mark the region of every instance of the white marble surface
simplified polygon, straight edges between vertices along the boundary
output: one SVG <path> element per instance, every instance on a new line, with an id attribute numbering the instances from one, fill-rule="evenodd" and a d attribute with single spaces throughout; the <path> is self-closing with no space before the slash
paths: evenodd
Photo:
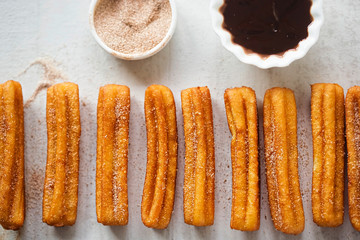
<path id="1" fill-rule="evenodd" d="M 177 0 L 178 14 L 177 30 L 169 45 L 161 52 L 150 59 L 134 62 L 127 62 L 115 59 L 100 48 L 89 33 L 87 16 L 90 0 L 75 1 L 71 0 L 54 1 L 36 0 L 1 0 L 0 5 L 0 70 L 1 82 L 10 79 L 18 80 L 23 84 L 24 100 L 28 99 L 43 76 L 42 67 L 31 67 L 25 74 L 18 76 L 31 62 L 40 57 L 48 57 L 54 59 L 67 79 L 80 85 L 82 127 L 78 217 L 76 224 L 72 227 L 56 228 L 48 226 L 41 221 L 42 188 L 46 159 L 45 90 L 25 111 L 26 197 L 27 204 L 25 226 L 18 232 L 0 230 L 0 239 L 105 239 L 360 239 L 360 234 L 353 229 L 349 221 L 347 202 L 345 206 L 344 225 L 333 229 L 317 227 L 312 221 L 311 206 L 311 181 L 312 159 L 310 113 L 310 84 L 318 82 L 337 82 L 346 90 L 360 81 L 360 32 L 359 20 L 360 6 L 357 1 L 347 0 L 324 1 L 325 21 L 318 42 L 303 59 L 296 61 L 288 67 L 263 70 L 241 63 L 221 46 L 220 41 L 212 29 L 209 12 L 209 0 Z M 299 166 L 306 221 L 305 231 L 297 236 L 289 236 L 276 231 L 273 227 L 269 211 L 265 181 L 262 133 L 262 101 L 265 90 L 275 86 L 291 87 L 295 92 L 298 110 Z M 96 111 L 98 88 L 107 83 L 127 84 L 131 89 L 131 109 L 129 167 L 128 175 L 130 216 L 128 227 L 106 227 L 96 222 L 95 195 Z M 153 83 L 164 84 L 171 88 L 174 94 L 177 106 L 179 145 L 177 187 L 174 211 L 170 225 L 166 231 L 147 229 L 141 222 L 140 209 L 142 190 L 146 165 L 146 138 L 143 107 L 144 92 L 146 87 Z M 230 135 L 227 125 L 222 94 L 226 88 L 243 85 L 254 88 L 257 94 L 260 120 L 261 222 L 260 231 L 249 233 L 231 230 L 229 226 L 231 201 Z M 182 198 L 184 151 L 184 142 L 180 101 L 180 89 L 206 84 L 210 88 L 213 102 L 216 154 L 216 194 L 215 225 L 198 228 L 183 223 Z"/>

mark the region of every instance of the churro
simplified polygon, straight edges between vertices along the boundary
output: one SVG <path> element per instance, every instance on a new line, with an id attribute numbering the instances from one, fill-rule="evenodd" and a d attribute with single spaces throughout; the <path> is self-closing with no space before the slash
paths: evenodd
<path id="1" fill-rule="evenodd" d="M 170 222 L 173 209 L 175 192 L 175 185 L 177 166 L 177 133 L 176 112 L 174 98 L 170 89 L 161 85 L 152 85 L 146 89 L 145 96 L 145 114 L 147 134 L 147 161 L 146 176 L 144 185 L 141 209 L 142 220 L 145 226 L 153 228 L 162 229 L 166 228 Z"/>
<path id="2" fill-rule="evenodd" d="M 181 91 L 182 108 L 184 123 L 185 145 L 186 150 L 185 157 L 184 190 L 184 219 L 187 224 L 198 226 L 205 226 L 212 225 L 214 221 L 214 190 L 215 168 L 214 142 L 213 123 L 212 108 L 210 92 L 207 87 L 195 87 Z"/>
<path id="3" fill-rule="evenodd" d="M 347 93 L 345 103 L 346 125 L 346 131 L 347 153 L 348 156 L 347 161 L 348 187 L 349 213 L 351 223 L 354 228 L 358 231 L 360 231 L 360 108 L 360 86 L 354 86 L 349 89 Z"/>
<path id="4" fill-rule="evenodd" d="M 276 229 L 288 234 L 298 234 L 302 232 L 304 228 L 304 214 L 300 189 L 298 170 L 297 128 L 297 114 L 295 98 L 292 90 L 285 88 L 273 88 L 266 91 L 264 99 L 264 131 L 265 151 L 266 167 L 267 187 L 271 214 L 274 225 Z"/>
<path id="5" fill-rule="evenodd" d="M 98 222 L 107 225 L 126 225 L 128 222 L 128 204 L 127 181 L 128 150 L 129 136 L 130 94 L 130 89 L 126 86 L 117 85 L 113 84 L 109 84 L 100 88 L 98 101 L 97 120 L 97 153 L 96 176 L 96 209 Z"/>
<path id="6" fill-rule="evenodd" d="M 25 203 L 24 196 L 24 126 L 23 103 L 22 88 L 19 82 L 13 81 L 8 81 L 0 85 L 0 224 L 6 229 L 10 229 L 14 230 L 18 229 L 23 225 L 24 219 L 24 207 Z"/>
<path id="7" fill-rule="evenodd" d="M 79 144 L 81 128 L 80 123 L 79 98 L 79 93 L 77 84 L 67 82 L 54 85 L 47 90 L 47 104 L 46 108 L 47 130 L 48 139 L 46 173 L 45 177 L 43 201 L 43 222 L 55 226 L 61 226 L 72 225 L 75 223 L 77 214 L 78 190 L 79 152 Z"/>
<path id="8" fill-rule="evenodd" d="M 226 89 L 224 96 L 225 105 L 229 128 L 232 134 L 231 147 L 232 171 L 232 193 L 231 228 L 244 231 L 254 231 L 259 229 L 260 223 L 259 188 L 259 174 L 258 151 L 257 110 L 256 97 L 255 93 L 251 88 L 245 87 L 240 88 Z"/>
<path id="9" fill-rule="evenodd" d="M 313 143 L 313 166 L 312 189 L 312 205 L 313 219 L 316 224 L 323 227 L 335 227 L 343 224 L 344 206 L 344 202 L 343 198 L 344 190 L 344 160 L 345 154 L 344 150 L 345 145 L 344 128 L 344 95 L 343 90 L 338 84 L 332 84 L 320 83 L 311 86 L 311 116 Z"/>

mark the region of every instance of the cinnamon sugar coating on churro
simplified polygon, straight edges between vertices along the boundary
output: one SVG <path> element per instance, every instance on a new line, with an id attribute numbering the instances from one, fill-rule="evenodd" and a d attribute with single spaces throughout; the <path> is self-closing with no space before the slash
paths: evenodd
<path id="1" fill-rule="evenodd" d="M 185 145 L 186 150 L 185 157 L 184 190 L 184 217 L 185 223 L 197 226 L 205 226 L 212 225 L 214 221 L 214 190 L 215 168 L 214 141 L 213 124 L 212 107 L 210 93 L 208 87 L 195 87 L 181 91 L 182 108 L 184 123 Z"/>
<path id="2" fill-rule="evenodd" d="M 285 88 L 273 88 L 266 91 L 264 99 L 264 132 L 265 148 L 266 170 L 267 184 L 270 208 L 272 219 L 276 229 L 288 234 L 298 234 L 303 231 L 305 222 L 299 182 L 298 169 L 297 131 L 297 115 L 295 98 L 292 90 Z"/>
<path id="3" fill-rule="evenodd" d="M 311 98 L 311 116 L 313 143 L 313 163 L 312 192 L 312 205 L 313 219 L 316 224 L 323 227 L 335 227 L 343 224 L 344 208 L 344 202 L 343 198 L 344 190 L 344 160 L 345 156 L 344 117 L 344 95 L 343 90 L 338 84 L 332 84 L 320 83 L 311 86 L 312 93 Z"/>
<path id="4" fill-rule="evenodd" d="M 354 86 L 349 89 L 347 93 L 345 102 L 346 124 L 346 132 L 347 152 L 348 156 L 347 161 L 348 187 L 349 214 L 352 225 L 357 231 L 360 231 L 360 86 Z"/>
<path id="5" fill-rule="evenodd" d="M 22 88 L 19 82 L 13 81 L 8 81 L 0 85 L 0 223 L 4 229 L 10 229 L 14 230 L 18 229 L 23 225 L 24 219 L 24 209 L 25 205 L 24 188 L 24 124 L 23 103 Z"/>
<path id="6" fill-rule="evenodd" d="M 254 231 L 259 229 L 260 223 L 259 188 L 259 174 L 258 151 L 257 107 L 255 93 L 251 88 L 245 87 L 238 88 L 226 89 L 224 96 L 225 105 L 229 128 L 232 134 L 231 149 L 232 173 L 232 199 L 231 222 L 231 228 L 244 231 Z"/>
<path id="7" fill-rule="evenodd" d="M 126 86 L 117 85 L 113 84 L 109 84 L 100 88 L 99 93 L 97 115 L 97 153 L 96 176 L 96 209 L 98 222 L 107 225 L 126 225 L 128 222 L 128 206 L 127 177 L 128 155 L 129 131 L 130 103 L 130 89 Z"/>
<path id="8" fill-rule="evenodd" d="M 141 208 L 141 212 L 142 220 L 145 226 L 153 228 L 162 229 L 166 228 L 170 222 L 173 209 L 175 193 L 175 185 L 177 166 L 177 133 L 176 112 L 174 98 L 170 89 L 161 85 L 152 85 L 146 89 L 145 96 L 145 114 L 147 134 L 147 162 L 146 173 Z"/>
<path id="9" fill-rule="evenodd" d="M 54 85 L 47 90 L 47 100 L 46 113 L 48 137 L 47 156 L 46 173 L 45 177 L 43 201 L 43 222 L 55 226 L 61 226 L 72 225 L 75 223 L 77 214 L 78 190 L 79 154 L 79 145 L 81 128 L 80 123 L 79 98 L 79 93 L 77 84 L 67 82 Z"/>

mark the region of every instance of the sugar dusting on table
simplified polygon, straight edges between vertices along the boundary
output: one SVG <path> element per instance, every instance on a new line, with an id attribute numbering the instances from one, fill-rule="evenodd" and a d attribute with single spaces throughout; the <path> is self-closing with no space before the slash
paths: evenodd
<path id="1" fill-rule="evenodd" d="M 56 80 L 58 79 L 67 80 L 67 77 L 56 67 L 56 63 L 53 59 L 46 57 L 42 57 L 36 59 L 31 63 L 20 73 L 16 76 L 18 77 L 24 74 L 32 67 L 36 65 L 38 65 L 42 66 L 44 70 L 44 74 L 42 79 L 39 81 L 37 86 L 35 90 L 29 99 L 28 98 L 24 104 L 24 108 L 28 107 L 30 103 L 34 101 L 39 93 L 43 90 L 48 88 L 54 84 L 55 84 Z"/>

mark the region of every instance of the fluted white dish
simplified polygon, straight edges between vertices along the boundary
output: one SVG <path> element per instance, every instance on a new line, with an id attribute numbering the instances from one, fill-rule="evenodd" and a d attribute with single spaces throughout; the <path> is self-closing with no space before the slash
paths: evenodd
<path id="1" fill-rule="evenodd" d="M 220 38 L 223 46 L 237 57 L 241 61 L 245 63 L 254 65 L 260 68 L 265 69 L 273 67 L 285 67 L 294 61 L 303 57 L 304 57 L 311 47 L 317 42 L 322 24 L 323 24 L 324 18 L 322 8 L 322 0 L 312 0 L 312 5 L 310 11 L 313 18 L 312 23 L 308 27 L 308 37 L 299 42 L 298 46 L 294 49 L 287 50 L 284 54 L 280 55 L 275 54 L 264 57 L 255 53 L 246 53 L 244 48 L 238 44 L 234 43 L 231 38 L 232 38 L 231 34 L 225 29 L 222 26 L 224 19 L 220 9 L 224 2 L 224 0 L 211 0 L 210 7 L 210 12 L 212 20 L 212 24 L 215 31 Z"/>

